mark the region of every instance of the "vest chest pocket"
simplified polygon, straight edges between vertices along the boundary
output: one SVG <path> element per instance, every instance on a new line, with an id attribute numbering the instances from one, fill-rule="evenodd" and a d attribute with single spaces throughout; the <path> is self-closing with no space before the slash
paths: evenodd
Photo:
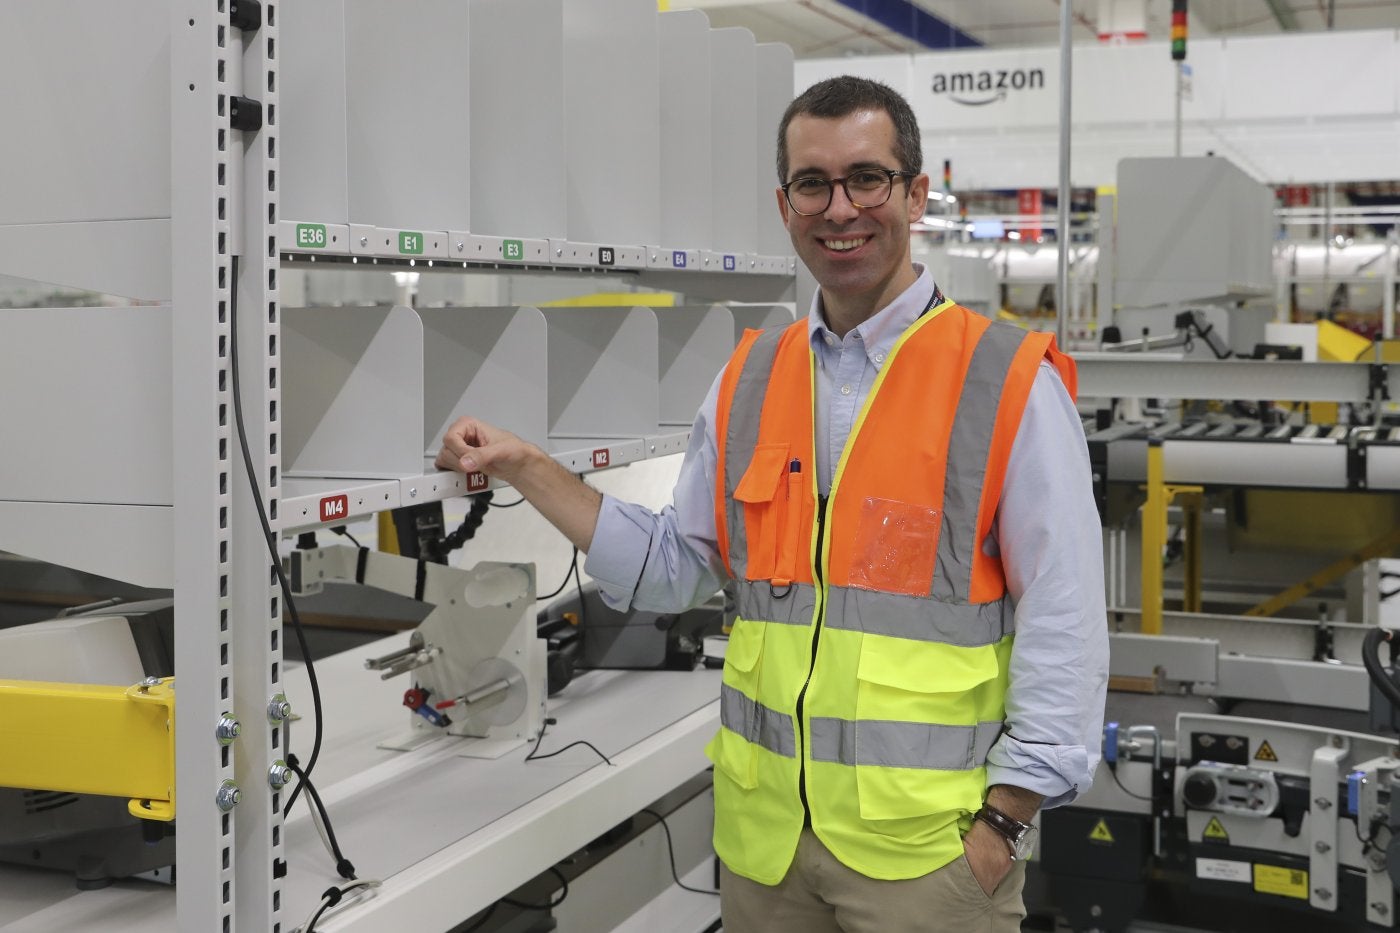
<path id="1" fill-rule="evenodd" d="M 744 519 L 744 536 L 746 543 L 746 578 L 752 580 L 770 580 L 781 583 L 792 582 L 788 569 L 779 567 L 780 554 L 787 539 L 794 538 L 797 532 L 789 520 L 790 513 L 798 513 L 800 509 L 789 509 L 789 445 L 785 443 L 756 445 L 750 464 L 734 491 L 734 499 L 742 504 Z"/>
<path id="2" fill-rule="evenodd" d="M 977 810 L 986 781 L 977 753 L 976 690 L 999 676 L 1000 667 L 995 647 L 966 648 L 867 635 L 862 642 L 858 673 L 854 751 L 860 816 L 870 820 L 898 820 L 957 810 Z"/>

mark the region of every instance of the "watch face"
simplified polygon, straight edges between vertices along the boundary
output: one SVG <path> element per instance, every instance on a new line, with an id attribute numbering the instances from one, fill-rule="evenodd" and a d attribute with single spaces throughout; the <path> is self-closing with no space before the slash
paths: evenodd
<path id="1" fill-rule="evenodd" d="M 1038 834 L 1037 828 L 1032 825 L 1026 825 L 1023 830 L 1012 843 L 1017 861 L 1028 860 L 1033 852 Z"/>

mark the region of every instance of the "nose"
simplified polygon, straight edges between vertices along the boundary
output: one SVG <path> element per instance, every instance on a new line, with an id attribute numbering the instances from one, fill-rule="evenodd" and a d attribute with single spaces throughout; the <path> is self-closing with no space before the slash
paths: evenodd
<path id="1" fill-rule="evenodd" d="M 860 209 L 851 202 L 845 188 L 844 184 L 840 183 L 832 185 L 831 201 L 823 215 L 828 220 L 834 223 L 845 223 L 857 218 Z"/>

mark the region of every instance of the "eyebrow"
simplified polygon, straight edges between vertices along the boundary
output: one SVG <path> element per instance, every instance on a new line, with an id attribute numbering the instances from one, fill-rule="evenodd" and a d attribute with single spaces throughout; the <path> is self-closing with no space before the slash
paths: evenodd
<path id="1" fill-rule="evenodd" d="M 863 161 L 849 164 L 845 170 L 846 174 L 864 169 L 874 168 L 885 169 L 885 165 L 878 161 Z M 816 167 L 804 167 L 793 171 L 791 175 L 792 179 L 815 176 L 827 177 L 823 171 Z"/>

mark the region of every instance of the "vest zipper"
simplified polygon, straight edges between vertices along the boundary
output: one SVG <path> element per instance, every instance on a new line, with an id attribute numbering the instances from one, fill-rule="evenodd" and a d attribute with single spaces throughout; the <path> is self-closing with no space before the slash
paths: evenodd
<path id="1" fill-rule="evenodd" d="M 811 826 L 811 817 L 805 785 L 805 764 L 806 738 L 802 723 L 805 697 L 815 666 L 825 608 L 822 562 L 825 519 L 828 497 L 819 495 L 818 500 L 814 577 L 816 582 L 817 610 L 815 614 L 811 657 L 808 673 L 796 702 L 795 723 L 798 737 L 799 783 L 799 793 L 804 813 L 804 826 Z"/>

